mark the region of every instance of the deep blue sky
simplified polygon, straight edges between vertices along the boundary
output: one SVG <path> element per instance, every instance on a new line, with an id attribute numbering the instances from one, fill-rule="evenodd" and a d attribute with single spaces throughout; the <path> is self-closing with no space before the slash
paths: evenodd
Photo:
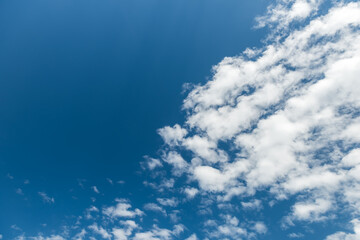
<path id="1" fill-rule="evenodd" d="M 95 185 L 106 195 L 98 197 L 98 201 L 107 204 L 117 196 L 127 197 L 131 193 L 133 203 L 143 204 L 149 190 L 141 185 L 145 178 L 138 173 L 144 155 L 154 155 L 162 142 L 155 129 L 182 121 L 184 113 L 180 111 L 183 98 L 181 92 L 183 83 L 204 83 L 211 74 L 211 66 L 218 63 L 223 57 L 236 55 L 246 48 L 260 45 L 260 39 L 264 37 L 264 30 L 253 30 L 254 16 L 264 13 L 267 3 L 263 0 L 250 1 L 228 0 L 170 0 L 53 0 L 2 0 L 0 4 L 0 227 L 3 236 L 14 236 L 16 231 L 9 228 L 15 224 L 31 235 L 43 230 L 41 224 L 46 222 L 49 228 L 59 225 L 67 216 L 81 213 L 91 202 L 90 197 L 97 195 L 88 188 Z M 50 205 L 44 204 L 37 193 L 43 191 L 55 198 L 56 204 Z M 124 180 L 125 184 L 112 187 L 105 179 Z M 84 179 L 85 191 L 77 184 Z M 24 195 L 16 194 L 18 188 L 23 189 Z M 26 179 L 31 184 L 23 184 Z"/>

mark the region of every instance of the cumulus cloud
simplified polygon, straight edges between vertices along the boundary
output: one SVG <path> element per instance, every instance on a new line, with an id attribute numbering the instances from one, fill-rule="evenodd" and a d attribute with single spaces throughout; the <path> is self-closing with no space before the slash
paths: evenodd
<path id="1" fill-rule="evenodd" d="M 192 235 L 185 239 L 186 240 L 198 240 L 197 235 L 196 234 L 192 234 Z"/>
<path id="2" fill-rule="evenodd" d="M 165 215 L 166 215 L 166 212 L 162 207 L 155 203 L 148 203 L 144 205 L 144 209 L 150 211 L 159 212 Z"/>
<path id="3" fill-rule="evenodd" d="M 167 145 L 171 146 L 178 145 L 183 139 L 187 133 L 187 130 L 183 128 L 178 124 L 177 124 L 172 127 L 167 126 L 163 128 L 158 130 L 158 134 L 162 137 Z"/>
<path id="4" fill-rule="evenodd" d="M 267 231 L 268 230 L 266 226 L 263 222 L 256 222 L 253 227 L 253 230 L 260 234 L 265 234 Z"/>
<path id="5" fill-rule="evenodd" d="M 173 173 L 174 175 L 179 176 L 187 169 L 188 165 L 188 163 L 183 159 L 181 155 L 176 152 L 170 152 L 165 156 L 164 157 L 164 161 L 171 165 L 173 169 Z"/>
<path id="6" fill-rule="evenodd" d="M 115 201 L 119 202 L 115 205 L 117 206 L 112 206 L 103 208 L 103 214 L 113 218 L 122 217 L 127 217 L 132 218 L 138 216 L 140 216 L 144 214 L 140 209 L 137 209 L 131 210 L 132 206 L 131 205 L 127 200 L 122 199 L 118 199 Z"/>
<path id="7" fill-rule="evenodd" d="M 31 239 L 35 240 L 64 240 L 66 239 L 59 235 L 52 235 L 48 237 L 38 236 Z"/>
<path id="8" fill-rule="evenodd" d="M 197 184 L 203 196 L 215 196 L 218 202 L 230 201 L 234 197 L 250 197 L 259 192 L 277 201 L 283 201 L 296 196 L 295 202 L 283 218 L 292 226 L 298 221 L 309 222 L 324 221 L 330 217 L 336 217 L 336 210 L 339 205 L 359 215 L 360 199 L 359 189 L 360 185 L 360 131 L 360 78 L 360 5 L 358 1 L 328 3 L 328 11 L 318 11 L 323 1 L 311 0 L 280 0 L 270 6 L 266 15 L 257 19 L 259 27 L 270 26 L 272 30 L 271 37 L 262 49 L 245 50 L 242 55 L 235 57 L 227 57 L 213 68 L 214 76 L 206 84 L 197 86 L 190 92 L 184 101 L 183 107 L 187 113 L 185 124 L 160 129 L 159 133 L 169 147 L 165 149 L 165 156 L 175 156 L 179 158 L 169 162 L 182 172 L 173 171 L 173 176 L 178 177 L 184 174 L 191 183 Z M 214 234 L 241 231 L 230 229 L 229 225 L 220 226 Z M 195 186 L 181 190 L 191 198 L 197 193 Z M 242 202 L 244 208 L 259 208 L 259 205 Z"/>
<path id="9" fill-rule="evenodd" d="M 146 156 L 145 157 L 145 162 L 143 162 L 143 168 L 151 170 L 153 170 L 158 167 L 162 167 L 163 166 L 161 162 L 160 161 L 160 160 Z"/>
<path id="10" fill-rule="evenodd" d="M 159 203 L 160 204 L 164 206 L 175 207 L 178 205 L 178 200 L 174 197 L 170 198 L 157 198 L 157 200 Z"/>
<path id="11" fill-rule="evenodd" d="M 99 226 L 95 223 L 89 226 L 90 231 L 91 230 L 95 233 L 102 237 L 104 239 L 111 239 L 112 236 L 111 235 L 108 231 L 101 226 Z"/>
<path id="12" fill-rule="evenodd" d="M 241 206 L 246 210 L 260 210 L 262 207 L 262 203 L 261 201 L 257 199 L 254 199 L 249 202 L 241 202 Z"/>
<path id="13" fill-rule="evenodd" d="M 320 5 L 323 1 L 321 0 L 277 0 L 275 4 L 270 5 L 267 10 L 267 14 L 263 16 L 256 18 L 258 23 L 257 27 L 274 26 L 281 29 L 286 28 L 292 23 L 296 21 L 301 21 L 307 18 L 313 14 L 317 12 Z"/>
<path id="14" fill-rule="evenodd" d="M 80 232 L 75 235 L 72 239 L 75 240 L 83 240 L 85 236 L 87 233 L 88 232 L 84 229 L 83 228 Z"/>
<path id="15" fill-rule="evenodd" d="M 353 224 L 354 233 L 352 233 L 338 232 L 327 237 L 326 240 L 355 240 L 360 238 L 360 221 L 357 219 L 355 219 L 350 222 Z"/>
<path id="16" fill-rule="evenodd" d="M 183 231 L 183 227 L 180 225 L 175 225 L 173 230 L 166 229 L 162 228 L 160 228 L 156 225 L 154 225 L 150 231 L 140 232 L 136 233 L 134 237 L 131 239 L 136 240 L 169 240 L 174 238 L 174 236 L 176 236 Z"/>
<path id="17" fill-rule="evenodd" d="M 195 197 L 195 195 L 200 191 L 196 188 L 188 187 L 189 188 L 185 188 L 183 191 L 186 195 L 188 199 L 191 199 Z"/>

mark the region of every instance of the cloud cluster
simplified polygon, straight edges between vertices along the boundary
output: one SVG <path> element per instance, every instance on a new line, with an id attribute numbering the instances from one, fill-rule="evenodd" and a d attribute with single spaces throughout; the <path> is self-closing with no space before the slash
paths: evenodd
<path id="1" fill-rule="evenodd" d="M 359 215 L 360 197 L 360 31 L 360 3 L 356 1 L 334 3 L 324 15 L 317 12 L 322 1 L 295 0 L 297 1 L 279 1 L 276 6 L 272 6 L 267 15 L 258 19 L 260 25 L 278 23 L 275 32 L 280 29 L 288 29 L 277 34 L 281 37 L 259 50 L 247 50 L 240 56 L 226 58 L 213 68 L 214 74 L 211 80 L 204 85 L 196 86 L 185 99 L 183 107 L 187 114 L 186 122 L 182 125 L 166 126 L 158 131 L 167 145 L 164 149 L 163 162 L 171 167 L 173 177 L 186 176 L 189 181 L 197 185 L 192 192 L 201 191 L 204 196 L 215 196 L 218 203 L 229 201 L 235 197 L 250 197 L 260 192 L 265 193 L 276 201 L 284 201 L 296 196 L 296 201 L 290 209 L 290 213 L 284 216 L 284 226 L 294 225 L 298 221 L 312 222 L 323 221 L 337 215 L 337 208 L 347 209 L 353 213 L 354 220 Z M 296 20 L 299 26 L 291 26 Z M 188 188 L 182 192 L 190 193 Z"/>
<path id="2" fill-rule="evenodd" d="M 97 239 L 118 240 L 168 240 L 176 238 L 183 234 L 186 228 L 183 224 L 175 224 L 170 228 L 162 228 L 155 224 L 145 228 L 143 225 L 143 217 L 146 215 L 145 212 L 137 208 L 133 208 L 129 200 L 125 199 L 115 199 L 115 204 L 111 206 L 103 206 L 101 212 L 98 207 L 92 206 L 85 210 L 83 215 L 77 217 L 74 223 L 62 226 L 63 230 L 59 233 L 46 236 L 42 233 L 39 233 L 38 236 L 28 237 L 23 233 L 16 238 L 16 240 L 63 240 L 67 239 L 76 240 L 83 240 L 88 239 L 93 240 Z M 177 204 L 177 200 L 173 198 L 167 199 L 159 198 L 158 201 L 162 206 L 174 206 Z M 155 204 L 150 203 L 145 205 L 143 209 L 149 212 L 153 211 L 157 211 L 157 209 L 153 209 L 153 206 L 161 207 Z M 23 231 L 16 226 L 12 226 L 21 232 Z M 185 238 L 190 235 L 186 235 L 182 238 Z"/>

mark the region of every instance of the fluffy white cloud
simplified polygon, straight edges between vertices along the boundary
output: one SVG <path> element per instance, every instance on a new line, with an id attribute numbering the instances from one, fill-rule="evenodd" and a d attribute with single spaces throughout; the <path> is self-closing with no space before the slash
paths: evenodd
<path id="1" fill-rule="evenodd" d="M 242 207 L 247 210 L 260 210 L 262 207 L 262 202 L 260 200 L 256 199 L 255 199 L 248 202 L 241 202 Z"/>
<path id="2" fill-rule="evenodd" d="M 322 214 L 330 209 L 331 205 L 331 201 L 330 201 L 326 199 L 316 199 L 315 202 L 300 202 L 296 203 L 293 207 L 293 216 L 297 219 L 301 220 L 318 221 L 321 215 Z"/>
<path id="3" fill-rule="evenodd" d="M 163 166 L 160 160 L 146 156 L 145 157 L 146 161 L 143 163 L 143 167 L 148 169 L 150 170 L 154 170 L 155 168 Z"/>
<path id="4" fill-rule="evenodd" d="M 185 239 L 186 240 L 198 240 L 197 235 L 196 234 L 192 234 L 192 235 Z"/>
<path id="5" fill-rule="evenodd" d="M 113 206 L 107 207 L 103 209 L 103 213 L 108 216 L 115 218 L 116 217 L 128 217 L 132 218 L 138 216 L 140 216 L 144 214 L 140 209 L 137 209 L 131 210 L 132 207 L 130 203 L 127 202 L 129 201 L 122 199 L 117 199 L 117 203 L 116 206 Z"/>
<path id="6" fill-rule="evenodd" d="M 75 235 L 72 239 L 75 240 L 83 240 L 85 236 L 87 233 L 88 232 L 84 229 L 83 228 L 80 232 Z"/>
<path id="7" fill-rule="evenodd" d="M 266 226 L 263 222 L 256 222 L 253 227 L 253 230 L 260 234 L 265 234 L 267 231 L 268 230 Z"/>
<path id="8" fill-rule="evenodd" d="M 126 240 L 128 239 L 128 235 L 130 235 L 123 229 L 114 228 L 112 231 L 113 236 L 114 234 L 114 239 L 117 240 Z"/>
<path id="9" fill-rule="evenodd" d="M 40 236 L 32 238 L 34 240 L 64 240 L 66 239 L 59 235 L 52 235 L 48 237 L 46 237 Z"/>
<path id="10" fill-rule="evenodd" d="M 187 196 L 187 198 L 191 199 L 195 197 L 195 195 L 200 191 L 196 188 L 186 188 L 185 187 L 184 192 Z"/>
<path id="11" fill-rule="evenodd" d="M 136 233 L 134 237 L 131 239 L 136 240 L 166 240 L 173 239 L 173 236 L 175 236 L 179 234 L 179 233 L 183 231 L 183 227 L 180 225 L 175 225 L 173 230 L 170 230 L 157 227 L 159 226 L 154 225 L 152 229 L 149 231 L 144 232 L 140 232 Z"/>
<path id="12" fill-rule="evenodd" d="M 104 239 L 111 239 L 112 235 L 105 229 L 101 226 L 99 226 L 95 223 L 91 225 L 88 228 L 94 232 L 95 233 L 99 235 Z"/>
<path id="13" fill-rule="evenodd" d="M 170 152 L 164 157 L 164 161 L 173 166 L 173 174 L 177 176 L 179 176 L 187 169 L 188 165 L 188 163 L 183 159 L 181 155 L 176 152 L 172 152 L 174 151 Z"/>
<path id="14" fill-rule="evenodd" d="M 225 187 L 229 180 L 229 177 L 221 172 L 221 171 L 215 168 L 208 166 L 199 166 L 194 169 L 194 174 L 195 178 L 199 181 L 199 184 L 201 188 L 209 191 L 222 191 L 226 188 Z"/>
<path id="15" fill-rule="evenodd" d="M 157 198 L 157 200 L 161 205 L 165 206 L 176 207 L 178 204 L 178 200 L 176 198 L 172 197 L 173 198 Z"/>
<path id="16" fill-rule="evenodd" d="M 355 219 L 351 221 L 352 225 L 353 223 L 354 233 L 352 233 L 338 232 L 327 237 L 326 240 L 356 240 L 360 238 L 360 221 L 357 219 Z"/>
<path id="17" fill-rule="evenodd" d="M 164 139 L 164 142 L 170 146 L 176 145 L 180 143 L 186 135 L 187 134 L 187 130 L 183 128 L 179 127 L 181 126 L 177 124 L 173 127 L 171 127 L 167 126 L 158 130 L 159 135 Z"/>
<path id="18" fill-rule="evenodd" d="M 229 215 L 224 215 L 226 216 L 222 216 L 224 220 L 224 224 L 219 224 L 215 221 L 209 221 L 204 224 L 208 227 L 211 227 L 209 231 L 209 237 L 215 239 L 225 239 L 229 238 L 236 239 L 241 239 L 248 236 L 248 231 L 244 228 L 240 226 L 239 225 L 239 220 L 235 217 L 233 217 Z"/>
<path id="19" fill-rule="evenodd" d="M 155 203 L 148 203 L 144 205 L 144 209 L 150 211 L 159 212 L 165 215 L 167 214 L 165 210 L 162 207 Z"/>
<path id="20" fill-rule="evenodd" d="M 268 7 L 268 11 L 267 15 L 258 18 L 258 27 L 263 27 L 270 24 L 276 25 L 279 28 L 284 28 L 288 27 L 288 25 L 294 21 L 300 21 L 305 19 L 318 10 L 319 5 L 322 3 L 322 0 L 278 0 L 275 5 L 271 5 Z"/>

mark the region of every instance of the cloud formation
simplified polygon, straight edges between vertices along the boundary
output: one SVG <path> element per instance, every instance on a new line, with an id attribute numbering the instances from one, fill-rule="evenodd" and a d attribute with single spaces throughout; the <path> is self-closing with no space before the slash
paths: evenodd
<path id="1" fill-rule="evenodd" d="M 203 195 L 215 195 L 218 203 L 229 201 L 235 197 L 241 198 L 253 196 L 258 193 L 266 194 L 276 202 L 296 197 L 295 202 L 290 208 L 290 213 L 284 216 L 284 226 L 293 226 L 297 221 L 306 222 L 324 221 L 337 215 L 336 209 L 340 207 L 353 212 L 354 218 L 359 215 L 360 197 L 359 193 L 360 179 L 359 121 L 360 105 L 360 3 L 355 1 L 334 3 L 324 15 L 317 13 L 322 1 L 296 1 L 278 1 L 277 5 L 269 8 L 267 15 L 258 19 L 259 26 L 269 25 L 274 28 L 272 39 L 269 44 L 262 49 L 253 50 L 249 49 L 237 57 L 228 57 L 213 68 L 214 74 L 212 79 L 204 85 L 196 86 L 185 99 L 183 107 L 188 114 L 184 125 L 168 126 L 158 131 L 168 146 L 165 150 L 164 156 L 171 154 L 182 160 L 173 174 L 175 178 L 178 172 L 184 172 L 189 180 L 196 184 Z M 192 156 L 184 160 L 182 155 Z M 166 157 L 162 161 L 169 163 Z"/>

